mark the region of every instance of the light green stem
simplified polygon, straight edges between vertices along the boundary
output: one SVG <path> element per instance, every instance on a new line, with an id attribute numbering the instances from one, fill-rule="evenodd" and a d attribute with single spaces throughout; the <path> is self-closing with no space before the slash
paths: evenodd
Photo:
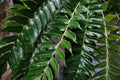
<path id="1" fill-rule="evenodd" d="M 104 31 L 105 39 L 105 48 L 106 52 L 105 50 L 106 54 L 106 75 L 105 76 L 106 80 L 109 80 L 109 53 L 108 46 L 109 48 L 108 43 L 108 39 L 107 26 L 105 21 L 104 22 L 104 29 L 105 33 Z M 105 19 L 105 17 L 103 11 L 102 14 L 104 21 Z"/>

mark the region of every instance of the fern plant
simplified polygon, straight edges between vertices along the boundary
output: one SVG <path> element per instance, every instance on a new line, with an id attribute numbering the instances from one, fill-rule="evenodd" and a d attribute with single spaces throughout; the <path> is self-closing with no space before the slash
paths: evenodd
<path id="1" fill-rule="evenodd" d="M 108 26 L 106 21 L 110 21 L 117 16 L 108 16 L 108 20 L 104 15 L 103 10 L 103 4 L 96 0 L 32 0 L 30 1 L 26 0 L 22 0 L 22 4 L 17 4 L 13 6 L 11 10 L 9 10 L 14 16 L 9 17 L 4 21 L 6 21 L 4 29 L 0 30 L 3 32 L 9 32 L 13 34 L 12 36 L 5 37 L 0 40 L 0 60 L 1 76 L 5 72 L 7 68 L 7 64 L 9 64 L 12 71 L 12 78 L 10 79 L 21 80 L 62 80 L 60 70 L 61 72 L 61 67 L 64 67 L 62 74 L 63 80 L 95 80 L 93 79 L 102 80 L 117 80 L 116 76 L 119 74 L 119 64 L 111 58 L 115 57 L 119 57 L 118 48 L 119 50 L 120 46 L 113 43 L 114 40 L 118 40 L 120 39 L 119 35 L 111 34 L 111 32 L 119 28 L 118 26 Z"/>
<path id="2" fill-rule="evenodd" d="M 115 44 L 115 41 L 120 39 L 120 36 L 116 34 L 113 34 L 112 32 L 118 29 L 119 29 L 119 27 L 114 25 L 107 25 L 107 23 L 105 22 L 110 21 L 112 20 L 112 19 L 116 17 L 116 15 L 109 14 L 105 17 L 103 13 L 102 14 L 104 19 L 106 19 L 106 21 L 105 20 L 104 23 L 104 28 L 105 38 L 102 39 L 102 42 L 104 39 L 104 42 L 103 47 L 102 45 L 100 49 L 102 53 L 99 55 L 97 55 L 97 59 L 98 57 L 100 61 L 96 66 L 95 64 L 95 68 L 99 68 L 101 70 L 97 72 L 94 76 L 95 77 L 99 80 L 104 80 L 102 79 L 107 80 L 118 80 L 117 76 L 118 76 L 120 72 L 119 71 L 119 64 L 115 59 L 115 58 L 119 58 L 119 50 L 120 46 L 117 44 Z M 109 17 L 111 18 L 108 18 Z"/>

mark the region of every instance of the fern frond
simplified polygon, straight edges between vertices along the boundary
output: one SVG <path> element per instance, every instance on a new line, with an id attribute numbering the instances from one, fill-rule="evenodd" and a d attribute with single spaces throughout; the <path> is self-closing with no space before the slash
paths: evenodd
<path id="1" fill-rule="evenodd" d="M 8 61 L 15 77 L 17 79 L 22 78 L 23 75 L 26 75 L 28 68 L 28 67 L 30 63 L 30 59 L 34 51 L 34 49 L 38 40 L 39 40 L 41 34 L 45 28 L 46 26 L 49 22 L 57 9 L 60 8 L 60 1 L 57 1 L 57 2 L 54 0 L 49 1 L 41 0 L 39 3 L 37 0 L 31 1 L 26 1 L 27 0 L 23 1 L 23 3 L 25 5 L 15 5 L 13 11 L 10 11 L 16 15 L 6 19 L 9 21 L 5 24 L 6 27 L 1 31 L 12 32 L 17 32 L 17 37 L 15 41 L 10 41 L 13 42 L 14 42 L 14 44 L 9 50 L 5 50 L 6 52 L 9 51 L 10 53 L 10 59 Z M 29 14 L 30 12 L 30 15 L 24 14 L 27 12 Z M 13 36 L 8 37 L 11 39 L 12 37 Z M 15 27 L 11 29 L 11 27 Z M 21 72 L 20 74 L 18 73 Z M 49 14 L 48 12 L 49 10 Z M 23 12 L 24 11 L 26 12 Z M 2 50 L 2 47 L 1 48 Z"/>
<path id="2" fill-rule="evenodd" d="M 96 44 L 101 43 L 96 39 L 98 39 L 104 35 L 99 31 L 97 31 L 97 29 L 102 30 L 102 25 L 99 23 L 101 23 L 103 19 L 102 18 L 99 14 L 100 13 L 102 9 L 99 7 L 103 6 L 99 3 L 93 1 L 85 3 L 84 1 L 84 4 L 81 0 L 81 5 L 79 7 L 76 12 L 75 19 L 76 23 L 78 21 L 81 28 L 79 31 L 78 28 L 76 32 L 77 38 L 77 42 L 79 43 L 75 44 L 73 42 L 72 47 L 73 45 L 72 49 L 74 50 L 73 52 L 73 56 L 70 56 L 68 59 L 66 65 L 68 66 L 65 69 L 65 74 L 64 72 L 65 78 L 67 80 L 86 80 L 90 79 L 93 75 L 94 69 L 94 64 L 93 66 L 92 61 L 96 61 L 95 54 L 95 53 L 98 54 L 100 53 L 96 46 Z M 87 7 L 86 5 L 87 3 Z"/>
<path id="3" fill-rule="evenodd" d="M 114 41 L 119 40 L 120 40 L 120 37 L 118 35 L 110 33 L 118 29 L 120 27 L 116 26 L 112 26 L 114 25 L 109 26 L 105 25 L 108 24 L 105 22 L 109 20 L 110 22 L 113 18 L 110 16 L 109 16 L 110 18 L 106 17 L 106 21 L 104 21 L 104 32 L 105 38 L 103 39 L 104 41 L 104 47 L 102 48 L 105 48 L 101 50 L 102 54 L 97 56 L 100 61 L 95 67 L 95 68 L 99 70 L 95 72 L 97 73 L 94 75 L 95 79 L 100 80 L 104 80 L 102 79 L 109 80 L 118 80 L 117 75 L 120 74 L 120 71 L 119 66 L 120 66 L 118 62 L 114 60 L 116 59 L 114 58 L 120 58 L 119 55 L 119 54 L 118 50 L 120 49 L 120 45 L 114 43 Z M 102 13 L 104 20 L 105 18 L 104 13 Z M 104 56 L 102 57 L 100 59 L 100 56 Z M 111 18 L 111 20 L 109 19 Z"/>
<path id="4" fill-rule="evenodd" d="M 66 80 L 117 80 L 117 75 L 120 74 L 120 64 L 113 58 L 120 58 L 119 49 L 120 49 L 120 45 L 115 42 L 120 40 L 120 36 L 116 34 L 112 34 L 120 27 L 112 25 L 107 25 L 106 21 L 108 22 L 117 17 L 113 14 L 108 14 L 105 18 L 102 7 L 102 3 L 96 0 L 21 0 L 22 4 L 15 4 L 9 12 L 13 14 L 13 16 L 7 18 L 5 23 L 5 27 L 0 32 L 10 32 L 12 35 L 0 39 L 0 66 L 1 70 L 0 72 L 0 76 L 5 72 L 7 68 L 7 64 L 9 64 L 12 70 L 12 78 L 16 80 L 62 80 L 60 75 Z M 103 7 L 107 8 L 107 6 L 105 7 L 106 2 Z M 120 17 L 117 15 L 118 19 Z M 61 67 L 63 70 L 62 72 Z"/>
<path id="5" fill-rule="evenodd" d="M 61 46 L 66 49 L 72 53 L 72 48 L 71 43 L 67 40 L 65 39 L 66 37 L 76 42 L 76 37 L 75 33 L 73 33 L 70 29 L 70 24 L 72 21 L 75 14 L 77 7 L 78 9 L 79 3 L 80 2 L 77 2 L 75 7 L 70 18 L 69 18 L 65 16 L 66 14 L 61 15 L 61 11 L 60 9 L 60 14 L 55 17 L 54 21 L 51 23 L 49 28 L 48 29 L 48 30 L 45 35 L 47 35 L 50 42 L 49 45 L 47 40 L 42 43 L 39 47 L 38 54 L 37 54 L 34 56 L 33 57 L 34 60 L 32 64 L 31 64 L 29 69 L 33 70 L 36 65 L 37 67 L 38 65 L 40 66 L 36 68 L 38 69 L 42 69 L 38 72 L 40 74 L 38 75 L 39 74 L 33 75 L 35 74 L 31 71 L 29 71 L 27 76 L 25 78 L 26 80 L 31 78 L 28 76 L 32 76 L 32 74 L 35 78 L 34 79 L 38 78 L 43 79 L 53 80 L 54 78 L 53 79 L 53 74 L 56 74 L 57 78 L 59 78 L 59 73 L 60 67 L 58 66 L 60 66 L 56 58 L 56 55 L 64 64 L 65 66 L 65 55 L 64 51 L 59 47 Z M 55 39 L 59 39 L 58 43 L 56 43 L 52 40 Z M 45 65 L 40 64 L 39 62 L 44 62 Z M 58 27 L 54 25 L 57 25 L 59 22 L 59 26 Z M 47 56 L 49 57 L 45 58 L 46 56 L 44 55 L 49 55 Z M 43 56 L 41 55 L 44 54 Z M 53 32 L 54 30 L 54 34 Z M 39 53 L 39 57 L 38 55 Z M 36 58 L 37 60 L 35 60 Z M 36 64 L 37 62 L 38 64 Z M 32 66 L 34 65 L 34 67 Z M 38 59 L 37 58 L 38 56 Z"/>

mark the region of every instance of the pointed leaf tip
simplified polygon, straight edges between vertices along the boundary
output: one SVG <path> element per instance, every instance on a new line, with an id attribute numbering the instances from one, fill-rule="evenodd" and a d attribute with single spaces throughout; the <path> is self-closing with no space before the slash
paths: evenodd
<path id="1" fill-rule="evenodd" d="M 66 67 L 65 56 L 64 52 L 60 49 L 58 49 L 60 48 L 56 49 L 56 53 L 57 55 L 61 60 Z"/>
<path id="2" fill-rule="evenodd" d="M 76 43 L 77 43 L 76 38 L 76 34 L 73 32 L 69 30 L 67 32 L 66 30 L 65 36 L 70 39 L 74 41 Z"/>
<path id="3" fill-rule="evenodd" d="M 48 80 L 53 80 L 53 75 L 51 69 L 48 67 L 46 67 L 44 71 L 45 71 L 45 73 L 48 78 Z"/>
<path id="4" fill-rule="evenodd" d="M 62 46 L 68 50 L 72 53 L 72 47 L 70 42 L 66 40 L 63 39 L 61 43 L 61 47 Z"/>
<path id="5" fill-rule="evenodd" d="M 57 76 L 59 76 L 59 65 L 56 60 L 55 58 L 52 58 L 50 62 L 50 64 L 52 67 Z"/>

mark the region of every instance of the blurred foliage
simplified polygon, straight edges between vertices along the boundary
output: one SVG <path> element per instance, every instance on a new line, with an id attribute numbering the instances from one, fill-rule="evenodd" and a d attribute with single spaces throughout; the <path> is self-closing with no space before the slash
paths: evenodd
<path id="1" fill-rule="evenodd" d="M 21 2 L 14 1 L 16 4 L 8 11 L 13 15 L 5 19 L 4 28 L 0 32 L 11 32 L 16 33 L 11 36 L 5 37 L 0 40 L 0 76 L 6 71 L 7 67 L 6 65 L 9 64 L 12 71 L 12 79 L 15 80 L 52 80 L 57 79 L 57 80 L 61 79 L 60 74 L 62 64 L 64 68 L 62 75 L 65 80 L 88 80 L 92 79 L 103 80 L 118 80 L 117 75 L 120 74 L 120 68 L 119 70 L 120 64 L 110 57 L 116 58 L 120 58 L 119 49 L 120 49 L 120 45 L 112 42 L 120 40 L 120 36 L 117 34 L 113 34 L 114 31 L 119 30 L 120 26 L 110 24 L 106 24 L 109 23 L 116 18 L 116 12 L 118 15 L 120 7 L 118 0 L 114 0 L 106 1 L 102 3 L 96 0 L 29 0 L 31 1 L 25 0 L 19 1 Z M 106 11 L 108 12 L 106 15 Z"/>

